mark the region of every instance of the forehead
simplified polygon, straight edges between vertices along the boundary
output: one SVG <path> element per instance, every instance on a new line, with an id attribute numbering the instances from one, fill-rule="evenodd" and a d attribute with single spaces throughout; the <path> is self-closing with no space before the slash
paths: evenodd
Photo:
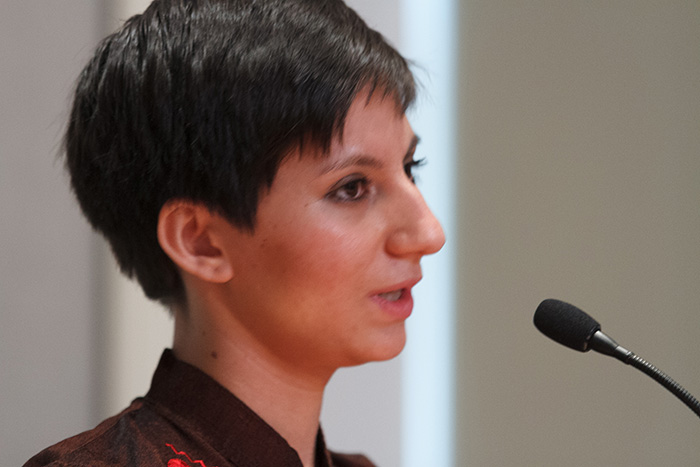
<path id="1" fill-rule="evenodd" d="M 397 119 L 405 116 L 406 107 L 400 95 L 390 89 L 379 87 L 373 88 L 365 85 L 352 99 L 346 109 L 341 108 L 335 116 L 331 117 L 332 122 L 317 123 L 309 125 L 310 122 L 300 123 L 303 129 L 290 128 L 290 133 L 296 133 L 298 137 L 297 141 L 292 140 L 283 158 L 294 154 L 304 156 L 309 155 L 322 158 L 328 155 L 332 141 L 342 141 L 351 126 L 355 126 L 357 114 L 372 114 L 372 109 L 379 104 L 387 109 L 383 118 L 387 118 L 392 112 Z M 327 128 L 326 123 L 332 123 L 333 129 Z M 302 148 L 302 154 L 298 154 L 298 148 Z"/>
<path id="2" fill-rule="evenodd" d="M 354 98 L 344 120 L 343 125 L 333 136 L 327 148 L 320 147 L 321 145 L 307 140 L 290 152 L 291 158 L 307 159 L 306 158 L 316 159 L 326 172 L 339 163 L 339 159 L 345 160 L 352 158 L 361 165 L 367 165 L 370 159 L 375 159 L 379 155 L 396 152 L 406 153 L 414 151 L 419 139 L 414 133 L 406 116 L 399 104 L 392 96 L 376 92 L 371 94 L 367 91 L 363 91 Z"/>
<path id="3" fill-rule="evenodd" d="M 327 173 L 349 167 L 358 167 L 381 168 L 385 165 L 380 158 L 372 155 L 371 153 L 359 152 L 356 154 L 351 153 L 346 157 L 333 157 L 327 158 L 325 163 L 321 165 L 321 169 L 322 173 Z M 405 158 L 411 155 L 415 152 L 419 140 L 418 136 L 413 135 L 404 153 Z M 402 145 L 395 148 L 400 151 Z"/>

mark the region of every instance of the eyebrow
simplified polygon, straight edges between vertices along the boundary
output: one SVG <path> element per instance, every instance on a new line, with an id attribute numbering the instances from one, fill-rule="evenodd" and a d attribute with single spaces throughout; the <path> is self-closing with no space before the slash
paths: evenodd
<path id="1" fill-rule="evenodd" d="M 322 169 L 322 174 L 326 174 L 334 171 L 341 170 L 351 167 L 357 166 L 359 167 L 382 168 L 384 163 L 373 157 L 365 154 L 359 154 L 344 159 L 340 161 L 328 164 Z M 417 146 L 421 138 L 414 134 L 404 157 L 404 161 L 413 155 Z"/>

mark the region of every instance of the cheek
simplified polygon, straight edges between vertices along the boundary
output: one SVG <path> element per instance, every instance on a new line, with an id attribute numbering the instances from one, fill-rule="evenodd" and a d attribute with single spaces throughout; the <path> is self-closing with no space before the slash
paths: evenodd
<path id="1" fill-rule="evenodd" d="M 363 279 L 361 274 L 370 268 L 374 254 L 372 245 L 367 237 L 350 227 L 329 222 L 300 221 L 290 228 L 274 242 L 268 242 L 266 256 L 281 276 L 284 282 L 296 284 L 309 284 L 313 290 L 317 292 L 340 287 L 344 284 Z"/>

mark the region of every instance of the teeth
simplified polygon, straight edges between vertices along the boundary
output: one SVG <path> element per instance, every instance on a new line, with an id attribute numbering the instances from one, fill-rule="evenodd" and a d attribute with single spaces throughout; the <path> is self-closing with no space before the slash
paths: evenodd
<path id="1" fill-rule="evenodd" d="M 386 300 L 391 301 L 396 301 L 400 298 L 402 294 L 402 290 L 398 290 L 396 291 L 384 293 L 379 294 L 379 296 Z"/>

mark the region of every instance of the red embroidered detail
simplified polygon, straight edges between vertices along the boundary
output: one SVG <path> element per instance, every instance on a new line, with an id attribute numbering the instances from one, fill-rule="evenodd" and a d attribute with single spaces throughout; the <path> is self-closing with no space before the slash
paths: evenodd
<path id="1" fill-rule="evenodd" d="M 170 447 L 176 455 L 180 456 L 185 456 L 190 463 L 195 464 L 199 464 L 203 467 L 207 467 L 202 460 L 193 460 L 188 454 L 183 451 L 178 451 L 172 444 L 166 443 L 166 446 Z M 186 463 L 179 459 L 172 459 L 168 461 L 167 467 L 190 467 Z"/>

